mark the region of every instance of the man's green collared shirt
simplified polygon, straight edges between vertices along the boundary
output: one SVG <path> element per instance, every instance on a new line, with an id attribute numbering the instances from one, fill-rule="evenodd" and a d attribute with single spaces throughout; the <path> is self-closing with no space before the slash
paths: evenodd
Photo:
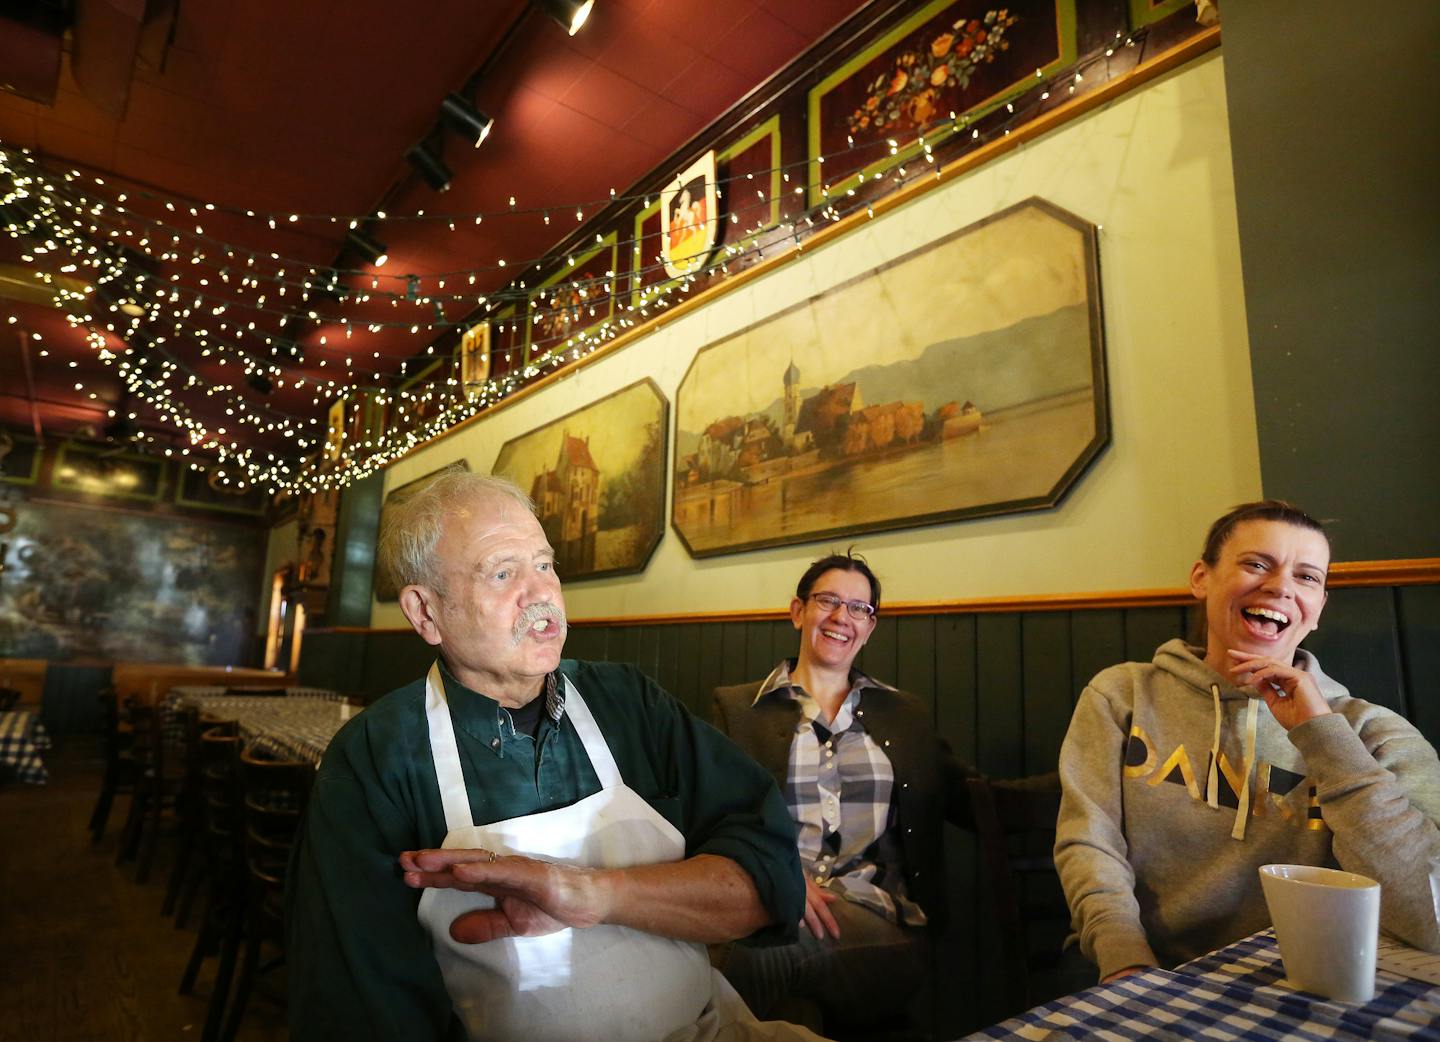
<path id="1" fill-rule="evenodd" d="M 350 721 L 333 739 L 315 781 L 301 838 L 292 859 L 287 909 L 287 966 L 291 1028 L 297 1042 L 313 1039 L 463 1039 L 429 942 L 415 915 L 421 893 L 404 885 L 396 860 L 401 851 L 441 847 L 447 830 L 430 749 L 423 678 L 386 696 Z M 761 944 L 792 941 L 804 907 L 804 890 L 789 812 L 767 771 L 631 666 L 566 660 L 560 666 L 586 700 L 627 784 L 686 837 L 686 857 L 704 853 L 730 857 L 750 874 L 775 924 L 755 936 Z M 559 721 L 545 711 L 535 737 L 517 732 L 500 704 L 463 686 L 441 668 L 474 821 L 476 826 L 567 806 L 599 790 L 599 783 L 572 723 L 559 705 Z"/>

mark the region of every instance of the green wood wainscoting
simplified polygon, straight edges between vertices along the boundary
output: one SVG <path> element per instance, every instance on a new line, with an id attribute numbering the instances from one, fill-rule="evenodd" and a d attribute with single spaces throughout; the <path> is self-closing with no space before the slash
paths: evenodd
<path id="1" fill-rule="evenodd" d="M 1149 660 L 1159 643 L 1190 631 L 1194 604 L 1181 589 L 1082 596 L 1044 597 L 937 605 L 887 605 L 858 663 L 866 672 L 918 694 L 933 706 L 936 729 L 962 757 L 993 777 L 1012 777 L 1053 771 L 1077 693 L 1096 672 L 1119 661 Z M 1329 673 L 1358 696 L 1394 709 L 1411 719 L 1434 745 L 1440 738 L 1440 559 L 1336 565 L 1321 628 L 1305 642 Z M 707 720 L 714 686 L 763 678 L 781 657 L 795 654 L 798 638 L 788 618 L 775 611 L 641 620 L 575 620 L 566 643 L 566 657 L 635 663 Z M 996 937 L 980 876 L 973 837 L 952 826 L 946 830 L 952 923 L 937 949 L 936 1036 L 952 1037 L 1016 1011 L 1004 1009 Z M 434 652 L 410 631 L 336 628 L 305 633 L 299 681 L 375 698 L 424 674 Z"/>

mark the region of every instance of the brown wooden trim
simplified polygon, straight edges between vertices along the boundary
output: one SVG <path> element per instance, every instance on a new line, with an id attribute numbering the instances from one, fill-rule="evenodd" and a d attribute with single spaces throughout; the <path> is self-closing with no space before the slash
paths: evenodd
<path id="1" fill-rule="evenodd" d="M 1186 588 L 1151 589 L 1032 595 L 948 601 L 886 603 L 882 612 L 888 617 L 958 614 L 1090 610 L 1182 606 L 1195 602 Z M 1396 560 L 1338 562 L 1332 565 L 1328 580 L 1328 588 L 1384 587 L 1440 584 L 1440 557 Z M 768 608 L 702 613 L 684 613 L 620 617 L 571 618 L 571 626 L 586 627 L 774 621 L 790 617 L 784 607 Z M 409 628 L 318 627 L 307 629 L 307 633 L 383 633 L 410 632 Z"/>
<path id="2" fill-rule="evenodd" d="M 663 328 L 667 324 L 840 237 L 874 218 L 908 203 L 944 183 L 962 175 L 1218 47 L 1222 39 L 1218 24 L 1188 39 L 1093 90 L 1077 96 L 999 138 L 977 148 L 937 170 L 937 177 L 921 179 L 873 203 L 871 213 L 857 212 L 828 225 L 789 248 L 671 306 L 573 362 L 538 379 L 397 456 L 387 466 L 496 413 Z"/>
<path id="3" fill-rule="evenodd" d="M 1157 590 L 1116 591 L 1085 594 L 1032 595 L 936 602 L 886 602 L 881 610 L 884 617 L 907 617 L 933 615 L 1083 610 L 1181 605 L 1194 601 L 1187 590 Z M 777 608 L 718 612 L 628 617 L 570 619 L 571 625 L 579 627 L 776 621 L 790 618 L 788 610 Z"/>
<path id="4" fill-rule="evenodd" d="M 1195 599 L 1187 588 L 1151 589 L 1032 595 L 935 602 L 901 602 L 884 604 L 883 615 L 896 617 L 934 615 L 1118 609 L 1193 605 Z M 1440 584 L 1440 557 L 1406 560 L 1338 562 L 1330 567 L 1328 588 L 1379 587 Z M 785 609 L 758 610 L 631 617 L 571 619 L 572 626 L 604 626 L 715 622 L 771 621 L 790 617 Z"/>
<path id="5" fill-rule="evenodd" d="M 1331 588 L 1389 586 L 1427 585 L 1440 583 L 1440 558 L 1408 559 L 1349 562 L 1338 562 L 1333 564 L 1329 572 L 1327 585 Z"/>

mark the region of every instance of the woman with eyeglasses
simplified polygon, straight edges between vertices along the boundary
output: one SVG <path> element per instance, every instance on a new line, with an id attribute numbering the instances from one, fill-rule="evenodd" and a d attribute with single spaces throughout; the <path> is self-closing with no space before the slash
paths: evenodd
<path id="1" fill-rule="evenodd" d="M 775 776 L 797 826 L 799 851 L 806 876 L 807 906 L 796 944 L 754 949 L 736 943 L 714 953 L 716 963 L 759 1017 L 798 1020 L 817 1030 L 842 1025 L 848 1030 L 896 1020 L 924 981 L 926 930 L 942 926 L 945 915 L 942 826 L 947 816 L 961 824 L 968 822 L 967 778 L 976 772 L 958 762 L 935 734 L 933 715 L 919 699 L 853 667 L 855 658 L 875 629 L 881 585 L 862 556 L 846 552 L 818 559 L 802 575 L 790 605 L 791 620 L 801 636 L 798 656 L 784 660 L 765 679 L 715 690 L 715 723 Z"/>

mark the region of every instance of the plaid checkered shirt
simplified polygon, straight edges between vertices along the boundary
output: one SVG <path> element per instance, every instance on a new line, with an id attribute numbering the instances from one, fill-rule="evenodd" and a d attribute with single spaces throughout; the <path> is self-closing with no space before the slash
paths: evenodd
<path id="1" fill-rule="evenodd" d="M 791 680 L 792 660 L 784 660 L 763 682 L 755 699 L 791 699 L 797 703 L 802 713 L 791 744 L 784 795 L 799 832 L 798 851 L 807 875 L 818 884 L 897 923 L 918 927 L 926 922 L 925 914 L 905 893 L 899 839 L 892 833 L 896 812 L 892 797 L 895 776 L 889 759 L 863 727 L 863 690 L 868 687 L 895 690 L 855 669 L 850 672 L 851 689 L 828 727 L 815 700 Z"/>

